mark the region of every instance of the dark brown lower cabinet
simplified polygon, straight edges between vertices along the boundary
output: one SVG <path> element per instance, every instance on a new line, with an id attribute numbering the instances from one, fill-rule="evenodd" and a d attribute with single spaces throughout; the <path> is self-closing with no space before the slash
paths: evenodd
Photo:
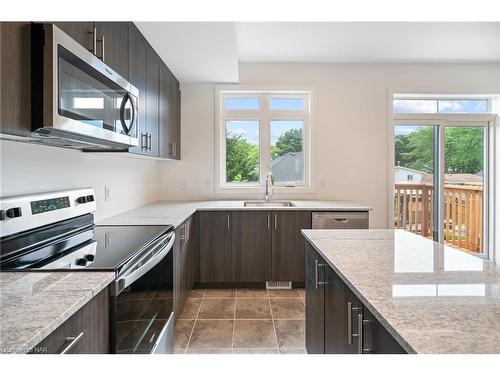
<path id="1" fill-rule="evenodd" d="M 306 244 L 305 264 L 306 274 L 305 286 L 306 318 L 305 326 L 306 344 L 306 349 L 309 354 L 323 354 L 325 349 L 324 338 L 325 340 L 325 294 L 324 289 L 321 285 L 324 279 L 324 271 L 323 260 L 309 244 Z"/>
<path id="2" fill-rule="evenodd" d="M 273 218 L 272 245 L 272 281 L 281 281 L 304 282 L 305 278 L 304 268 L 305 270 L 305 240 L 301 233 L 302 229 L 311 229 L 311 212 L 307 211 L 274 211 L 272 214 Z"/>
<path id="3" fill-rule="evenodd" d="M 330 354 L 402 354 L 407 353 L 394 338 L 362 303 L 340 277 L 327 263 L 310 244 L 306 243 L 306 348 L 309 354 L 325 353 Z"/>
<path id="4" fill-rule="evenodd" d="M 109 290 L 106 288 L 96 296 L 47 337 L 32 349 L 31 353 L 36 354 L 104 354 L 109 353 Z"/>
<path id="5" fill-rule="evenodd" d="M 174 307 L 174 312 L 177 319 L 180 316 L 189 293 L 194 283 L 194 265 L 193 261 L 195 256 L 194 252 L 195 250 L 194 241 L 192 237 L 192 229 L 193 217 L 190 217 L 178 227 L 176 228 L 175 233 L 176 237 L 173 250 L 174 271 L 174 283 L 173 287 Z"/>
<path id="6" fill-rule="evenodd" d="M 233 281 L 232 268 L 233 261 L 231 243 L 231 220 L 232 212 L 215 211 L 213 212 L 199 212 L 197 217 L 198 221 L 197 226 L 198 230 L 199 252 L 199 281 L 202 283 L 220 283 Z"/>
<path id="7" fill-rule="evenodd" d="M 232 239 L 233 265 L 233 280 L 236 282 L 263 282 L 271 280 L 271 259 L 272 255 L 271 248 L 272 244 L 271 239 L 272 232 L 271 231 L 271 212 L 265 211 L 236 211 L 231 213 Z"/>

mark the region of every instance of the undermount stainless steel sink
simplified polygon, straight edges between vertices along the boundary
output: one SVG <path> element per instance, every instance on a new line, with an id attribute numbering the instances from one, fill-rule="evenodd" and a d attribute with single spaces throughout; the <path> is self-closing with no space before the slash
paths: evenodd
<path id="1" fill-rule="evenodd" d="M 271 201 L 248 201 L 244 202 L 244 207 L 292 207 L 296 205 L 292 202 L 290 201 L 275 201 L 269 200 Z"/>

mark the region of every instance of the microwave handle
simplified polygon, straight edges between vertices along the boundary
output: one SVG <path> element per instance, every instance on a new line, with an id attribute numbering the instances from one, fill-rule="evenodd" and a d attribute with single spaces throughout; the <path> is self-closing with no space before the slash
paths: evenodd
<path id="1" fill-rule="evenodd" d="M 133 127 L 135 119 L 136 112 L 134 102 L 129 94 L 127 92 L 123 98 L 120 107 L 120 120 L 122 128 L 125 134 L 128 135 L 131 130 Z M 129 127 L 126 126 L 125 121 L 125 105 L 128 100 L 130 100 L 131 107 L 132 113 L 130 125 Z"/>

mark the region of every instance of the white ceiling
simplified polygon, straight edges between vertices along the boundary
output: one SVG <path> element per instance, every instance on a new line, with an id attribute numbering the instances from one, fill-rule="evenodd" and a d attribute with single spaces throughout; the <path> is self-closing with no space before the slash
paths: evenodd
<path id="1" fill-rule="evenodd" d="M 320 62 L 343 63 L 435 63 L 500 62 L 500 22 L 493 23 L 409 22 L 405 23 L 371 22 L 356 23 L 338 22 L 238 22 L 234 23 L 214 22 L 207 23 L 169 22 L 144 22 L 136 24 L 180 81 L 216 82 L 234 82 L 238 80 L 238 62 Z"/>

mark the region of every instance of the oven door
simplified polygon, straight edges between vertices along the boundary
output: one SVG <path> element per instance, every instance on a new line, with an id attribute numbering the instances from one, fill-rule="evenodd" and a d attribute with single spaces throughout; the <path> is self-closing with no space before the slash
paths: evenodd
<path id="1" fill-rule="evenodd" d="M 34 134 L 40 136 L 57 136 L 70 139 L 87 139 L 90 144 L 93 140 L 100 144 L 108 144 L 110 148 L 125 149 L 138 145 L 138 127 L 136 123 L 139 101 L 139 91 L 94 55 L 55 26 L 50 24 L 33 25 L 32 41 L 34 58 L 43 55 L 43 61 L 33 67 L 32 78 L 35 92 L 34 99 Z M 44 45 L 41 51 L 35 48 L 40 44 Z M 42 40 L 36 40 L 37 30 Z"/>
<path id="2" fill-rule="evenodd" d="M 112 292 L 111 303 L 111 352 L 122 354 L 160 354 L 171 353 L 173 348 L 173 330 L 174 326 L 173 301 L 173 244 L 175 240 L 175 234 L 171 232 L 163 236 L 152 245 L 152 249 L 139 255 L 117 278 Z"/>

